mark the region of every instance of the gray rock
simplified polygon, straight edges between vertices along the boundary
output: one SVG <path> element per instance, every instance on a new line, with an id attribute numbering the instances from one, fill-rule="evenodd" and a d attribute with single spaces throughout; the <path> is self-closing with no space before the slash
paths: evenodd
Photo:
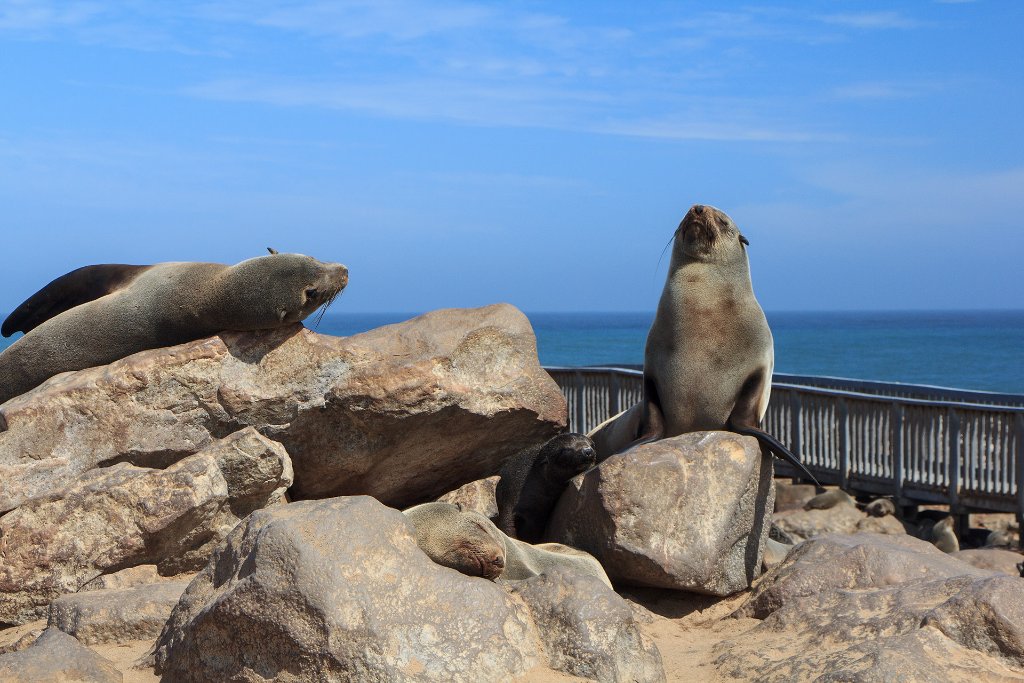
<path id="1" fill-rule="evenodd" d="M 946 555 L 925 542 L 908 537 L 863 534 L 855 536 L 829 536 L 808 540 L 790 552 L 789 557 L 764 579 L 738 614 L 762 618 L 761 624 L 744 633 L 743 639 L 722 642 L 715 647 L 717 672 L 726 677 L 771 681 L 796 680 L 861 681 L 920 680 L 1017 680 L 1024 674 L 1024 580 L 973 568 Z"/>
<path id="2" fill-rule="evenodd" d="M 660 652 L 641 632 L 637 621 L 629 604 L 597 578 L 562 568 L 553 568 L 534 578 L 508 583 L 512 593 L 525 601 L 544 641 L 545 649 L 551 668 L 579 677 L 604 683 L 624 683 L 666 680 Z"/>
<path id="3" fill-rule="evenodd" d="M 57 628 L 87 645 L 106 643 L 122 643 L 134 640 L 152 639 L 159 635 L 164 625 L 188 584 L 183 581 L 165 581 L 155 584 L 123 589 L 86 591 L 59 597 L 51 603 L 48 626 Z"/>
<path id="4" fill-rule="evenodd" d="M 763 456 L 756 440 L 727 432 L 697 432 L 642 445 L 608 459 L 572 481 L 555 508 L 546 533 L 549 539 L 587 551 L 598 559 L 614 582 L 631 585 L 672 588 L 723 596 L 747 588 L 760 571 L 763 547 L 769 531 L 774 497 L 771 460 Z"/>
<path id="5" fill-rule="evenodd" d="M 278 493 L 291 481 L 288 459 L 281 446 L 250 430 L 242 430 L 210 445 L 207 450 L 184 459 L 163 470 L 136 467 L 123 463 L 87 472 L 70 487 L 29 501 L 0 518 L 0 622 L 23 623 L 46 615 L 49 602 L 63 594 L 76 592 L 103 574 L 138 564 L 156 564 L 171 574 L 205 563 L 212 549 L 238 521 L 232 503 L 237 500 L 239 510 L 250 510 L 261 497 L 268 506 L 279 499 Z M 236 479 L 230 488 L 221 467 L 251 466 L 255 472 L 251 478 Z"/>
<path id="6" fill-rule="evenodd" d="M 74 638 L 54 628 L 49 628 L 28 648 L 21 651 L 0 655 L 0 681 L 7 683 L 64 683 L 70 681 L 85 683 L 121 683 L 123 676 L 113 663 L 90 650 Z"/>
<path id="7" fill-rule="evenodd" d="M 789 510 L 775 514 L 773 524 L 797 542 L 807 539 L 828 534 L 849 534 L 863 532 L 903 535 L 907 533 L 903 525 L 895 517 L 872 517 L 859 510 L 852 504 L 840 502 L 827 509 Z"/>
<path id="8" fill-rule="evenodd" d="M 978 568 L 996 571 L 1016 577 L 1020 576 L 1017 566 L 1024 558 L 1020 553 L 1008 550 L 996 548 L 966 549 L 952 553 L 952 557 Z"/>
<path id="9" fill-rule="evenodd" d="M 913 537 L 862 533 L 853 535 L 834 534 L 811 539 L 796 546 L 770 577 L 758 585 L 737 613 L 762 619 L 792 600 L 828 592 L 892 586 L 912 581 L 943 579 L 962 576 L 984 578 L 995 576 L 994 572 L 972 567 L 940 551 L 930 544 Z"/>
<path id="10" fill-rule="evenodd" d="M 0 406 L 0 506 L 0 512 L 19 506 L 23 501 L 66 486 L 96 466 L 122 461 L 145 467 L 162 467 L 202 450 L 217 438 L 248 426 L 285 445 L 295 467 L 295 498 L 365 493 L 399 507 L 430 500 L 467 482 L 495 474 L 504 460 L 530 444 L 550 438 L 566 424 L 566 403 L 556 384 L 538 364 L 534 334 L 526 317 L 510 305 L 496 305 L 477 309 L 451 309 L 432 312 L 412 320 L 346 338 L 319 335 L 298 325 L 263 332 L 229 333 L 165 349 L 141 352 L 106 366 L 61 375 Z"/>
<path id="11" fill-rule="evenodd" d="M 781 479 L 776 479 L 776 496 L 774 510 L 777 512 L 796 509 L 803 509 L 804 504 L 806 503 L 817 495 L 817 487 L 812 484 L 793 484 L 789 480 Z"/>
<path id="12" fill-rule="evenodd" d="M 156 669 L 165 681 L 202 680 L 260 680 L 459 681 L 510 680 L 542 665 L 585 667 L 607 662 L 612 671 L 646 672 L 656 667 L 634 624 L 620 613 L 618 596 L 587 577 L 535 577 L 517 585 L 518 594 L 483 578 L 470 577 L 432 562 L 417 546 L 414 530 L 406 517 L 365 496 L 300 502 L 255 513 L 240 524 L 184 593 L 154 648 Z M 566 624 L 567 634 L 541 633 L 534 618 Z M 639 645 L 640 651 L 595 652 L 594 646 L 611 643 Z M 592 616 L 601 627 L 600 633 L 590 633 L 587 623 Z M 578 651 L 562 651 L 560 643 L 576 644 Z M 546 581 L 557 581 L 560 587 L 550 593 Z M 585 611 L 591 608 L 605 611 L 603 618 Z M 528 582 L 543 579 L 535 588 Z"/>

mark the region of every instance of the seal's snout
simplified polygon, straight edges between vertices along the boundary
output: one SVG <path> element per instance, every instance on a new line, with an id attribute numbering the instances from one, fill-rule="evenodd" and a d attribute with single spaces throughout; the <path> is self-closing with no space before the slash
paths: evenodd
<path id="1" fill-rule="evenodd" d="M 349 272 L 347 267 L 341 264 L 338 264 L 333 274 L 333 280 L 339 291 L 343 289 L 347 286 L 349 279 Z"/>

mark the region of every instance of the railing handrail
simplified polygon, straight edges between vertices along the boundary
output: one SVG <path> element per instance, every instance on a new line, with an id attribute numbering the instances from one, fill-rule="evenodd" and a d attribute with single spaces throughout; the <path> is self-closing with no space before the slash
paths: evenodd
<path id="1" fill-rule="evenodd" d="M 794 390 L 812 394 L 832 396 L 884 403 L 895 403 L 906 405 L 957 408 L 973 410 L 1024 413 L 1024 395 L 1006 394 L 990 394 L 994 397 L 1019 398 L 1021 403 L 1011 405 L 1005 404 L 969 402 L 964 400 L 944 399 L 929 399 L 869 393 L 789 382 L 780 382 L 775 378 L 802 378 L 815 379 L 809 376 L 774 374 L 772 388 Z M 545 371 L 574 372 L 585 374 L 605 374 L 612 373 L 626 376 L 643 377 L 643 371 L 613 366 L 591 366 L 579 367 L 557 366 L 544 366 Z M 912 390 L 920 388 L 931 389 L 930 385 L 920 385 L 885 383 L 889 386 L 905 387 Z M 964 394 L 988 393 L 992 392 L 974 392 L 965 390 Z M 821 379 L 838 379 L 821 377 Z"/>

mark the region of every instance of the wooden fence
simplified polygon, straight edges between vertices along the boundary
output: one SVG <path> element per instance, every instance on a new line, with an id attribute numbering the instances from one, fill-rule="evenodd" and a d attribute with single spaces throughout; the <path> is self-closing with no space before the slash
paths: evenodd
<path id="1" fill-rule="evenodd" d="M 1018 519 L 1024 519 L 1024 396 L 959 390 L 927 386 L 776 374 L 764 428 L 789 446 L 822 483 L 837 484 L 854 493 L 895 496 L 898 504 L 947 504 L 956 513 L 979 511 L 1016 512 Z M 585 432 L 640 400 L 642 395 L 642 372 L 636 369 L 546 367 L 567 398 L 572 429 Z M 786 463 L 776 460 L 775 467 L 780 475 L 798 477 L 798 473 Z"/>

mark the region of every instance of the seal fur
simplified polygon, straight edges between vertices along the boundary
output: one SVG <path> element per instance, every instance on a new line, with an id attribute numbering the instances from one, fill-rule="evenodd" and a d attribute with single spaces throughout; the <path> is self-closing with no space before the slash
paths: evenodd
<path id="1" fill-rule="evenodd" d="M 271 254 L 229 266 L 213 263 L 175 262 L 144 266 L 113 264 L 86 266 L 59 277 L 23 302 L 4 322 L 0 330 L 6 337 L 20 330 L 26 334 L 0 354 L 0 404 L 31 389 L 56 374 L 106 364 L 142 350 L 170 346 L 209 336 L 224 330 L 246 331 L 273 328 L 301 321 L 334 298 L 348 283 L 348 271 L 342 264 L 322 262 L 301 254 Z"/>
<path id="2" fill-rule="evenodd" d="M 528 579 L 556 566 L 564 567 L 575 573 L 594 576 L 610 587 L 610 581 L 597 559 L 580 550 L 559 544 L 547 543 L 535 546 L 508 536 L 499 530 L 489 519 L 474 511 L 464 511 L 454 504 L 441 502 L 431 502 L 409 508 L 403 512 L 415 528 L 418 545 L 433 561 L 471 576 L 478 576 L 503 582 Z"/>
<path id="3" fill-rule="evenodd" d="M 597 446 L 599 460 L 637 444 L 696 431 L 727 430 L 757 438 L 763 449 L 796 465 L 811 479 L 815 479 L 792 452 L 760 427 L 768 405 L 774 361 L 773 339 L 766 318 L 753 293 L 746 247 L 749 243 L 727 215 L 712 206 L 693 205 L 675 231 L 668 275 L 645 347 L 643 401 L 599 426 L 589 434 Z"/>
<path id="4" fill-rule="evenodd" d="M 498 510 L 497 525 L 505 534 L 529 543 L 541 542 L 550 514 L 570 479 L 596 464 L 596 452 L 590 439 L 582 434 L 568 433 L 557 435 L 546 442 L 523 450 L 505 462 L 501 469 L 495 493 Z"/>

